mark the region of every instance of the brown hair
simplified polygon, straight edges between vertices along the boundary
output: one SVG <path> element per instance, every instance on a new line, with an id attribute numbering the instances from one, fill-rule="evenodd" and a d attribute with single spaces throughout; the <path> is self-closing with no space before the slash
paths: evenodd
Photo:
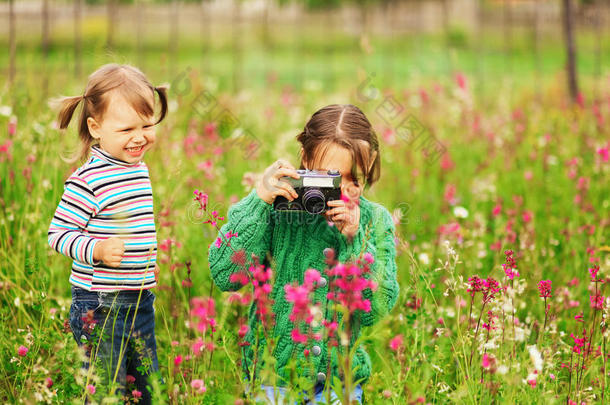
<path id="1" fill-rule="evenodd" d="M 315 112 L 305 126 L 303 131 L 296 138 L 302 144 L 301 169 L 304 169 L 303 161 L 314 162 L 322 158 L 326 150 L 321 150 L 320 147 L 333 143 L 350 151 L 352 155 L 352 178 L 358 182 L 357 167 L 361 170 L 364 177 L 365 186 L 370 186 L 378 180 L 380 175 L 380 158 L 378 138 L 370 123 L 363 112 L 356 106 L 349 104 L 334 104 L 325 107 Z"/>
<path id="2" fill-rule="evenodd" d="M 90 75 L 84 94 L 80 96 L 66 97 L 55 100 L 60 106 L 58 117 L 60 130 L 67 128 L 78 105 L 83 101 L 83 106 L 80 113 L 78 134 L 81 142 L 81 149 L 66 161 L 72 163 L 84 159 L 88 154 L 90 148 L 96 141 L 89 132 L 87 120 L 90 116 L 101 121 L 108 105 L 108 99 L 107 94 L 112 91 L 117 91 L 134 109 L 139 115 L 149 117 L 155 114 L 155 91 L 159 96 L 161 107 L 160 115 L 155 124 L 159 124 L 165 117 L 168 111 L 166 86 L 153 87 L 144 74 L 138 68 L 128 65 L 108 64 L 101 67 Z"/>

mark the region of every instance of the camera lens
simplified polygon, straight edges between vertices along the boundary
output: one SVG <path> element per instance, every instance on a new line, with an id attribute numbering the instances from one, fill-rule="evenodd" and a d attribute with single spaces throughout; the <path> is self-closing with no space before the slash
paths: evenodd
<path id="1" fill-rule="evenodd" d="M 306 211 L 312 214 L 317 214 L 322 213 L 325 209 L 325 198 L 323 193 L 319 189 L 315 188 L 311 188 L 306 191 L 303 195 L 302 199 L 304 207 Z"/>

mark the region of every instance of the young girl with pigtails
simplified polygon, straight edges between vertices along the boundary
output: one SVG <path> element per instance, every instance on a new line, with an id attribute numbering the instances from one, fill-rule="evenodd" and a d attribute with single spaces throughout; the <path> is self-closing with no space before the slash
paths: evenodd
<path id="1" fill-rule="evenodd" d="M 69 280 L 72 294 L 70 325 L 77 344 L 85 347 L 85 369 L 90 369 L 91 360 L 100 365 L 94 370 L 101 378 L 97 388 L 98 396 L 125 394 L 128 382 L 136 388 L 129 394 L 139 398 L 139 403 L 152 403 L 148 387 L 151 374 L 158 372 L 153 301 L 156 297 L 151 290 L 156 286 L 156 262 L 157 244 L 152 191 L 148 169 L 142 158 L 155 144 L 155 127 L 167 114 L 166 88 L 153 86 L 142 72 L 133 66 L 110 64 L 101 67 L 91 74 L 83 95 L 60 99 L 59 128 L 66 129 L 77 108 L 81 106 L 78 127 L 81 149 L 77 158 L 87 159 L 65 182 L 63 194 L 51 222 L 48 233 L 48 243 L 55 250 L 73 259 Z M 97 390 L 89 372 L 86 384 L 87 395 L 91 395 Z M 154 113 L 161 105 L 158 117 Z"/>

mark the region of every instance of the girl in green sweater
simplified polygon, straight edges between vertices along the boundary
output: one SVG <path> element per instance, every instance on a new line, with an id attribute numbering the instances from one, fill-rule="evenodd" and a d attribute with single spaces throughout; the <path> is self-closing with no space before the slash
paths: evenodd
<path id="1" fill-rule="evenodd" d="M 341 264 L 365 257 L 370 265 L 369 278 L 375 282 L 376 288 L 366 288 L 361 294 L 370 304 L 368 310 L 356 310 L 350 320 L 351 344 L 359 337 L 361 326 L 370 326 L 384 317 L 396 303 L 399 288 L 396 277 L 394 222 L 390 214 L 383 206 L 363 198 L 362 191 L 377 181 L 380 175 L 380 156 L 378 139 L 369 121 L 360 109 L 352 105 L 328 105 L 313 115 L 297 138 L 302 147 L 300 169 L 319 170 L 338 170 L 341 175 L 342 199 L 327 201 L 328 209 L 322 214 L 274 210 L 273 202 L 279 195 L 291 201 L 298 196 L 293 187 L 280 178 L 284 176 L 299 178 L 297 171 L 288 161 L 279 160 L 268 167 L 252 192 L 229 209 L 227 223 L 220 229 L 219 238 L 230 232 L 239 236 L 231 239 L 229 247 L 227 243 L 211 245 L 209 252 L 209 263 L 214 282 L 223 291 L 235 291 L 243 286 L 234 275 L 241 271 L 234 255 L 234 251 L 243 251 L 248 258 L 255 255 L 265 267 L 273 263 L 276 275 L 271 290 L 273 324 L 267 333 L 261 333 L 261 320 L 253 303 L 249 313 L 249 326 L 242 365 L 247 377 L 263 375 L 263 389 L 272 404 L 275 397 L 284 397 L 293 369 L 290 364 L 302 364 L 296 369 L 300 376 L 311 379 L 316 403 L 324 403 L 323 388 L 337 377 L 342 378 L 343 371 L 336 352 L 342 349 L 328 344 L 328 326 L 338 319 L 328 298 L 329 288 L 332 284 L 324 270 L 333 256 Z M 293 304 L 287 300 L 285 286 L 303 284 L 307 269 L 317 269 L 322 277 L 317 280 L 312 302 L 318 304 L 323 316 L 322 322 L 312 323 L 314 332 L 321 340 L 310 339 L 304 342 L 292 334 L 294 326 L 290 318 Z M 351 391 L 351 397 L 361 403 L 362 387 L 371 374 L 371 361 L 363 346 L 358 346 L 351 362 L 353 380 L 358 383 Z M 270 372 L 261 371 L 267 338 L 274 341 L 275 371 L 276 381 L 265 381 Z"/>

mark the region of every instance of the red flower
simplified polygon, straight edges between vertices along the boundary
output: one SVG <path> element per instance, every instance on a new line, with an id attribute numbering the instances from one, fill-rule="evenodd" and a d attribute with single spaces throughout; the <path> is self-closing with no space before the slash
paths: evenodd
<path id="1" fill-rule="evenodd" d="M 549 298 L 552 296 L 551 292 L 552 288 L 552 284 L 551 280 L 540 280 L 538 284 L 538 288 L 540 293 L 540 297 L 545 298 Z"/>

